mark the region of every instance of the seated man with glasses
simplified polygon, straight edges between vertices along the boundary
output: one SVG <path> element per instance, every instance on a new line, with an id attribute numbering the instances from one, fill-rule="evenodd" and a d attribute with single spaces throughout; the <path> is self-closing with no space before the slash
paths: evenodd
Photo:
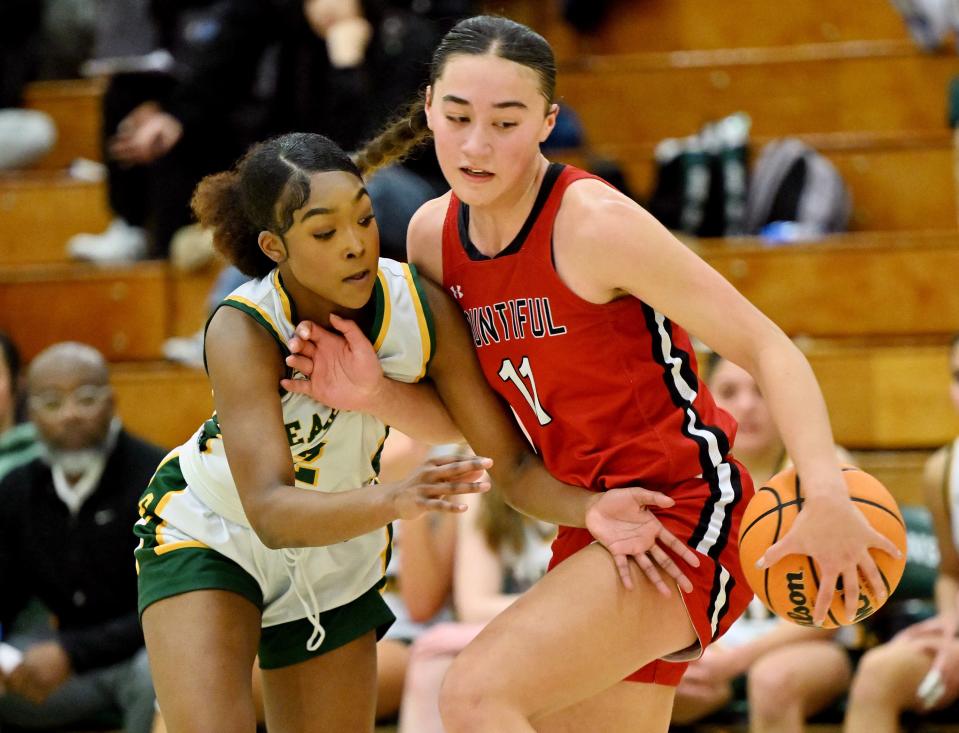
<path id="1" fill-rule="evenodd" d="M 149 731 L 153 716 L 153 691 L 136 608 L 136 577 L 132 553 L 135 542 L 129 529 L 136 519 L 137 500 L 163 456 L 163 450 L 127 434 L 116 416 L 107 366 L 101 354 L 88 345 L 67 342 L 50 347 L 35 358 L 28 369 L 27 402 L 29 417 L 37 428 L 42 456 L 8 473 L 0 483 L 0 621 L 7 645 L 0 649 L 0 723 L 29 728 L 56 728 L 116 715 L 127 732 Z M 54 617 L 50 629 L 29 628 L 23 635 L 9 634 L 13 620 L 31 598 L 38 598 Z"/>

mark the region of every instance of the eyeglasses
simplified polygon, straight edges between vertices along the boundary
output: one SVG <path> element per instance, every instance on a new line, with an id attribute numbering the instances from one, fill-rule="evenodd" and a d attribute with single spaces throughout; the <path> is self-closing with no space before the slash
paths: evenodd
<path id="1" fill-rule="evenodd" d="M 79 414 L 90 415 L 100 409 L 111 393 L 111 387 L 107 385 L 83 385 L 68 393 L 44 392 L 30 396 L 28 401 L 31 408 L 48 416 L 57 416 L 69 401 Z"/>

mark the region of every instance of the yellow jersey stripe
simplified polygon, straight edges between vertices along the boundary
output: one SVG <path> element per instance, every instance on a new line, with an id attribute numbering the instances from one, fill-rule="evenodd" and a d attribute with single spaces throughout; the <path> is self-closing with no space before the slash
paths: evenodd
<path id="1" fill-rule="evenodd" d="M 200 548 L 208 548 L 208 545 L 196 540 L 185 540 L 183 541 L 171 542 L 154 548 L 155 554 L 159 556 L 175 550 L 191 547 Z"/>
<path id="2" fill-rule="evenodd" d="M 420 299 L 419 292 L 414 282 L 413 277 L 408 264 L 403 263 L 402 266 L 403 275 L 410 293 L 416 316 L 420 335 L 422 354 L 422 365 L 416 381 L 420 380 L 425 376 L 427 367 L 431 354 L 431 341 L 423 304 Z"/>
<path id="3" fill-rule="evenodd" d="M 263 319 L 264 324 L 268 326 L 273 332 L 274 337 L 278 340 L 280 344 L 286 345 L 287 341 L 269 314 L 265 311 L 257 304 L 246 298 L 234 294 L 227 297 L 224 301 L 224 303 L 234 302 L 254 311 Z"/>
<path id="4" fill-rule="evenodd" d="M 148 484 L 152 482 L 156 477 L 160 470 L 168 463 L 179 456 L 179 448 L 176 448 L 168 453 L 161 461 L 151 478 Z"/>

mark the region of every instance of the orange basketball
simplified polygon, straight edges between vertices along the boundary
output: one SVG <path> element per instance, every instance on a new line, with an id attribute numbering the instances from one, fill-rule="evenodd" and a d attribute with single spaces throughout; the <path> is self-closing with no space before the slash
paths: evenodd
<path id="1" fill-rule="evenodd" d="M 754 565 L 767 549 L 785 535 L 801 508 L 803 497 L 795 469 L 789 468 L 775 475 L 760 487 L 747 507 L 740 526 L 739 549 L 744 573 L 753 591 L 772 612 L 785 619 L 803 626 L 813 626 L 812 614 L 819 587 L 819 570 L 809 556 L 790 554 L 770 568 L 759 569 Z M 854 467 L 844 466 L 843 474 L 851 498 L 873 527 L 892 541 L 903 553 L 902 558 L 896 559 L 877 549 L 870 549 L 890 596 L 898 585 L 905 567 L 906 533 L 904 521 L 896 503 L 889 491 L 874 477 Z M 847 624 L 842 596 L 838 588 L 823 624 L 824 629 Z M 861 579 L 861 587 L 855 623 L 876 612 L 880 605 Z"/>

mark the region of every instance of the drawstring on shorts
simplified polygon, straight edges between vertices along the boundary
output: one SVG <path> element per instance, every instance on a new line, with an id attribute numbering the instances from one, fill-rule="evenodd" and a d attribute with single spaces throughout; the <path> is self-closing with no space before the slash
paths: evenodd
<path id="1" fill-rule="evenodd" d="M 313 631 L 306 644 L 307 651 L 316 652 L 321 646 L 327 634 L 320 621 L 320 615 L 319 604 L 312 586 L 309 582 L 305 583 L 309 600 L 305 599 L 300 590 L 297 579 L 298 562 L 304 553 L 304 549 L 296 548 L 285 548 L 281 551 L 293 589 L 306 613 L 306 617 L 313 626 Z"/>

